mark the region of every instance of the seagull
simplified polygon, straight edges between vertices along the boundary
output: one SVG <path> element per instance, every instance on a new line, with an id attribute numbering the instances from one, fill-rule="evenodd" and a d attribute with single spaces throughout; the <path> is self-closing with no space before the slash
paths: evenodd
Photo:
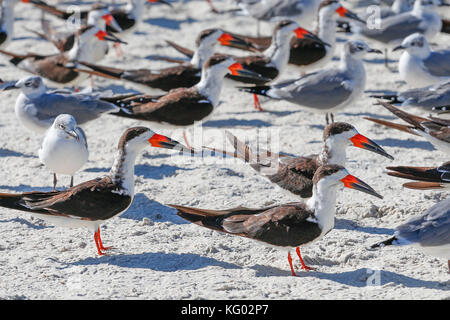
<path id="1" fill-rule="evenodd" d="M 318 11 L 318 16 L 317 27 L 314 33 L 319 39 L 307 38 L 295 38 L 291 40 L 291 47 L 289 60 L 289 64 L 300 67 L 302 74 L 322 67 L 328 63 L 333 57 L 336 45 L 336 17 L 337 15 L 351 19 L 359 20 L 358 16 L 349 10 L 345 8 L 337 0 L 327 0 L 321 2 Z M 229 46 L 241 49 L 254 51 L 255 47 L 259 51 L 264 51 L 271 45 L 272 37 L 250 37 L 232 33 L 234 35 L 246 40 L 245 44 L 235 43 Z"/>
<path id="2" fill-rule="evenodd" d="M 54 84 L 58 86 L 67 86 L 71 85 L 77 87 L 80 83 L 88 78 L 88 74 L 80 72 L 76 70 L 77 63 L 73 62 L 78 60 L 87 61 L 94 61 L 98 51 L 93 49 L 88 43 L 92 41 L 111 41 L 115 42 L 120 41 L 116 38 L 112 38 L 108 37 L 106 31 L 101 30 L 94 26 L 90 26 L 80 29 L 77 33 L 77 39 L 73 47 L 69 52 L 50 55 L 43 55 L 31 53 L 25 54 L 17 54 L 0 49 L 0 53 L 11 57 L 10 62 L 19 68 L 30 73 L 41 76 L 49 80 Z M 101 48 L 100 54 L 106 54 Z"/>
<path id="3" fill-rule="evenodd" d="M 450 273 L 450 197 L 434 205 L 422 214 L 409 220 L 395 229 L 394 236 L 388 239 L 370 246 L 376 248 L 392 245 L 399 246 L 411 246 L 419 249 L 429 255 L 448 260 L 448 267 Z"/>
<path id="4" fill-rule="evenodd" d="M 302 21 L 302 24 L 308 28 L 312 26 L 314 22 L 314 18 L 317 14 L 321 0 L 237 0 L 235 1 L 241 9 L 243 14 L 252 17 L 258 21 L 257 32 L 259 35 L 259 25 L 260 21 L 264 21 L 268 22 L 273 21 L 277 21 L 285 19 L 289 19 L 297 21 Z"/>
<path id="5" fill-rule="evenodd" d="M 46 131 L 39 154 L 39 158 L 42 164 L 53 171 L 53 188 L 56 192 L 57 174 L 71 175 L 70 187 L 73 187 L 73 175 L 87 162 L 89 155 L 87 141 L 84 131 L 78 126 L 74 117 L 68 114 L 60 114 L 55 119 L 52 126 Z"/>
<path id="6" fill-rule="evenodd" d="M 281 154 L 275 154 L 269 151 L 260 149 L 257 154 L 253 153 L 248 145 L 242 142 L 229 131 L 225 132 L 228 139 L 232 144 L 235 150 L 232 153 L 211 148 L 205 147 L 216 152 L 236 157 L 251 165 L 251 167 L 265 177 L 271 182 L 295 195 L 298 195 L 303 198 L 308 198 L 312 196 L 313 181 L 312 180 L 315 173 L 320 166 L 328 164 L 334 164 L 344 166 L 346 162 L 346 151 L 347 147 L 352 146 L 374 152 L 392 160 L 395 159 L 375 142 L 360 134 L 353 125 L 342 122 L 335 122 L 324 128 L 323 138 L 324 144 L 321 153 L 307 156 L 288 156 Z"/>
<path id="7" fill-rule="evenodd" d="M 130 95 L 102 98 L 102 100 L 114 103 L 123 110 L 113 114 L 115 115 L 135 119 L 151 121 L 157 126 L 161 128 L 176 127 L 181 127 L 185 128 L 210 117 L 219 104 L 219 100 L 222 87 L 223 79 L 226 74 L 240 75 L 248 77 L 252 77 L 259 78 L 260 76 L 253 72 L 244 70 L 242 66 L 230 57 L 226 56 L 215 55 L 206 61 L 202 69 L 202 74 L 200 82 L 194 86 L 189 88 L 178 88 L 170 91 L 162 96 L 134 95 Z M 187 139 L 184 132 L 184 136 L 187 144 Z"/>
<path id="8" fill-rule="evenodd" d="M 403 107 L 416 107 L 429 112 L 434 111 L 438 112 L 440 108 L 444 108 L 450 106 L 450 81 L 420 88 L 411 89 L 400 93 L 383 95 L 372 95 L 373 98 L 388 100 L 387 102 Z"/>
<path id="9" fill-rule="evenodd" d="M 101 101 L 97 95 L 91 95 L 66 91 L 48 91 L 41 77 L 37 76 L 30 76 L 4 87 L 3 90 L 8 90 L 19 89 L 21 91 L 16 100 L 15 111 L 16 116 L 22 124 L 28 129 L 37 133 L 44 134 L 49 127 L 51 127 L 57 116 L 61 114 L 71 114 L 75 119 L 77 124 L 82 124 L 100 117 L 101 114 L 106 113 L 118 112 L 122 109 L 111 103 Z"/>
<path id="10" fill-rule="evenodd" d="M 398 70 L 401 77 L 410 87 L 414 88 L 427 86 L 442 83 L 440 82 L 450 81 L 450 50 L 441 50 L 437 51 L 431 50 L 425 36 L 419 33 L 414 33 L 404 39 L 401 45 L 392 50 L 395 51 L 404 49 L 399 61 Z"/>
<path id="11" fill-rule="evenodd" d="M 335 209 L 338 188 L 342 186 L 364 192 L 376 197 L 383 198 L 367 184 L 350 174 L 344 167 L 337 165 L 326 165 L 318 168 L 313 179 L 313 196 L 306 202 L 297 202 L 257 209 L 253 209 L 241 207 L 225 210 L 207 210 L 175 205 L 168 205 L 178 210 L 177 214 L 181 217 L 200 226 L 210 229 L 255 240 L 269 246 L 274 246 L 288 251 L 288 258 L 292 275 L 296 276 L 292 263 L 290 251 L 296 248 L 303 270 L 311 270 L 312 268 L 307 266 L 302 259 L 299 247 L 318 241 L 334 228 Z"/>
<path id="12" fill-rule="evenodd" d="M 428 40 L 433 39 L 440 31 L 442 27 L 442 21 L 437 11 L 438 0 L 415 0 L 413 10 L 382 19 L 375 26 L 364 24 L 352 23 L 351 28 L 357 36 L 372 40 L 379 42 L 385 46 L 385 64 L 387 67 L 387 51 L 386 47 L 393 47 L 399 45 L 405 37 L 418 32 L 424 34 Z"/>
<path id="13" fill-rule="evenodd" d="M 411 189 L 427 190 L 434 189 L 450 189 L 450 160 L 438 167 L 419 167 L 405 166 L 389 167 L 385 168 L 392 171 L 386 173 L 391 176 L 417 181 L 403 184 L 404 187 Z"/>
<path id="14" fill-rule="evenodd" d="M 134 166 L 136 158 L 141 150 L 150 144 L 150 146 L 192 152 L 179 143 L 165 136 L 160 135 L 145 127 L 133 127 L 125 131 L 120 139 L 114 162 L 108 174 L 79 184 L 63 191 L 42 192 L 37 191 L 14 194 L 0 193 L 0 206 L 3 207 L 27 212 L 38 218 L 46 220 L 59 226 L 72 227 L 86 227 L 93 231 L 98 254 L 103 256 L 108 248 L 103 246 L 100 234 L 100 226 L 109 219 L 119 216 L 127 210 L 134 198 Z"/>
<path id="15" fill-rule="evenodd" d="M 166 91 L 182 87 L 192 87 L 200 81 L 201 75 L 201 68 L 208 58 L 214 55 L 214 48 L 218 42 L 223 45 L 227 45 L 233 42 L 238 42 L 243 41 L 219 29 L 208 29 L 202 31 L 197 38 L 197 48 L 190 62 L 180 65 L 157 70 L 141 69 L 122 69 L 97 65 L 79 60 L 79 64 L 88 67 L 93 71 L 80 69 L 81 72 L 86 72 L 90 74 L 116 80 L 124 80 L 129 81 L 135 85 L 140 91 L 151 94 L 162 94 Z M 260 81 L 257 83 L 265 83 Z"/>
<path id="16" fill-rule="evenodd" d="M 366 72 L 362 60 L 367 52 L 382 53 L 380 50 L 370 48 L 364 41 L 354 40 L 350 40 L 345 43 L 342 49 L 341 54 L 340 64 L 337 68 L 325 69 L 312 73 L 307 74 L 299 79 L 288 80 L 269 86 L 240 87 L 241 91 L 266 96 L 275 100 L 284 100 L 298 105 L 302 108 L 315 112 L 326 113 L 326 122 L 329 124 L 328 113 L 331 113 L 332 122 L 334 122 L 334 116 L 332 112 L 339 110 L 347 106 L 360 97 L 364 91 L 366 80 Z"/>
<path id="17" fill-rule="evenodd" d="M 437 148 L 445 153 L 450 154 L 450 120 L 440 119 L 434 117 L 426 118 L 420 117 L 403 111 L 388 103 L 380 101 L 377 102 L 383 106 L 398 117 L 410 124 L 410 126 L 368 117 L 363 117 L 366 119 L 375 123 L 423 137 Z"/>

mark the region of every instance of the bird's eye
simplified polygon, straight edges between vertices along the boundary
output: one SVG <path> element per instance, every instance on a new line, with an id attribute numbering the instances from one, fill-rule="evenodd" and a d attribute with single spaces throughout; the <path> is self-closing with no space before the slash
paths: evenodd
<path id="1" fill-rule="evenodd" d="M 31 82 L 27 82 L 26 81 L 25 86 L 30 87 L 31 86 Z"/>
<path id="2" fill-rule="evenodd" d="M 64 130 L 65 128 L 65 126 L 61 124 L 59 126 L 60 129 Z"/>

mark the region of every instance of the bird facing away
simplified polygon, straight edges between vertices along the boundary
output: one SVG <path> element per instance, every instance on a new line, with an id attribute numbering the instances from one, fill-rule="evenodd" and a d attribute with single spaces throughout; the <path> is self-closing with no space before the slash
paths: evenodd
<path id="1" fill-rule="evenodd" d="M 173 205 L 169 205 L 178 210 L 177 215 L 193 223 L 206 228 L 259 241 L 266 245 L 277 247 L 288 251 L 288 259 L 291 269 L 292 275 L 295 276 L 290 250 L 295 249 L 299 257 L 304 270 L 312 269 L 306 266 L 301 256 L 299 247 L 309 244 L 319 240 L 334 228 L 335 209 L 338 188 L 342 186 L 364 192 L 382 199 L 371 187 L 359 179 L 349 174 L 344 167 L 336 165 L 326 165 L 319 168 L 316 172 L 313 179 L 313 196 L 306 202 L 298 202 L 257 209 L 253 209 L 241 207 L 225 210 L 209 210 Z"/>
<path id="2" fill-rule="evenodd" d="M 321 153 L 307 156 L 288 156 L 259 149 L 256 154 L 251 151 L 250 146 L 240 140 L 228 131 L 226 131 L 226 136 L 234 148 L 234 152 L 229 152 L 207 147 L 206 148 L 216 152 L 238 158 L 249 164 L 252 168 L 264 176 L 271 182 L 288 191 L 303 198 L 308 198 L 312 196 L 313 186 L 313 178 L 315 173 L 320 166 L 328 164 L 334 164 L 344 166 L 346 162 L 346 151 L 347 147 L 352 146 L 374 152 L 393 160 L 393 157 L 388 154 L 385 150 L 373 141 L 362 135 L 351 124 L 340 122 L 334 122 L 326 127 L 323 133 L 323 138 L 324 144 Z"/>
<path id="3" fill-rule="evenodd" d="M 71 115 L 65 114 L 61 114 L 56 117 L 54 123 L 46 132 L 39 153 L 39 158 L 42 163 L 53 172 L 53 188 L 56 192 L 57 174 L 70 175 L 71 177 L 70 187 L 73 187 L 73 175 L 87 162 L 89 155 L 87 141 L 85 133 L 81 128 L 77 126 L 76 120 Z"/>
<path id="4" fill-rule="evenodd" d="M 109 173 L 101 177 L 81 183 L 63 191 L 42 192 L 37 191 L 14 194 L 0 193 L 0 206 L 16 210 L 24 211 L 57 225 L 74 228 L 81 227 L 86 227 L 94 232 L 94 238 L 99 255 L 103 255 L 108 248 L 103 246 L 100 235 L 100 226 L 109 219 L 120 215 L 128 209 L 134 199 L 134 169 L 136 157 L 144 148 L 148 146 L 192 152 L 181 144 L 165 136 L 160 135 L 145 127 L 133 127 L 125 131 L 120 138 L 114 162 Z"/>

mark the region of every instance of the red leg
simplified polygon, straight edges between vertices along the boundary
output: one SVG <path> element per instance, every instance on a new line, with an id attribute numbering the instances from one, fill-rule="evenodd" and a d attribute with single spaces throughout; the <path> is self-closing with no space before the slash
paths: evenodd
<path id="1" fill-rule="evenodd" d="M 254 105 L 255 109 L 260 110 L 258 111 L 263 111 L 261 104 L 257 95 L 256 94 L 252 95 L 254 96 Z"/>
<path id="2" fill-rule="evenodd" d="M 290 254 L 290 252 L 288 252 L 288 259 L 290 266 L 292 274 L 292 276 L 296 276 L 296 274 L 295 274 L 292 262 L 292 258 Z"/>
<path id="3" fill-rule="evenodd" d="M 314 270 L 314 269 L 308 266 L 307 267 L 303 260 L 301 256 L 300 249 L 298 246 L 296 249 L 296 251 L 299 257 L 302 267 L 303 270 Z"/>
<path id="4" fill-rule="evenodd" d="M 123 55 L 123 51 L 121 46 L 120 43 L 116 42 L 115 41 L 114 45 L 113 45 L 116 50 L 116 56 L 118 57 L 122 57 Z"/>
<path id="5" fill-rule="evenodd" d="M 187 138 L 187 135 L 185 129 L 183 132 L 183 137 L 187 147 L 190 149 L 191 149 L 191 147 Z"/>
<path id="6" fill-rule="evenodd" d="M 97 237 L 100 249 L 100 250 L 104 251 L 112 249 L 114 247 L 109 246 L 111 247 L 105 247 L 103 246 L 100 234 L 100 230 L 98 227 L 97 234 L 98 234 Z"/>
<path id="7" fill-rule="evenodd" d="M 101 248 L 99 242 L 99 231 L 97 230 L 94 234 L 94 238 L 98 252 L 98 254 L 101 256 L 105 254 L 101 251 Z"/>

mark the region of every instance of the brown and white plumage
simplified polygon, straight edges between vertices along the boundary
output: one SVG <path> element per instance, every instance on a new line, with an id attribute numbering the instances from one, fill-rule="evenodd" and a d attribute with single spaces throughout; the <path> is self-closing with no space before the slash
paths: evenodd
<path id="1" fill-rule="evenodd" d="M 350 124 L 341 122 L 336 122 L 327 126 L 324 131 L 323 136 L 324 145 L 321 153 L 307 156 L 288 156 L 280 154 L 276 154 L 269 151 L 260 149 L 256 154 L 252 152 L 250 146 L 240 140 L 228 131 L 226 133 L 228 139 L 234 147 L 232 152 L 223 151 L 212 148 L 208 148 L 222 154 L 226 154 L 240 159 L 249 164 L 251 167 L 264 176 L 271 182 L 288 191 L 303 198 L 307 198 L 312 196 L 313 182 L 313 177 L 315 173 L 320 166 L 328 164 L 345 165 L 346 161 L 346 150 L 348 146 L 353 146 L 371 151 L 384 156 L 392 160 L 393 158 L 379 146 L 376 143 L 362 135 Z"/>
<path id="2" fill-rule="evenodd" d="M 28 212 L 58 225 L 69 227 L 87 227 L 95 232 L 94 237 L 99 255 L 103 254 L 105 249 L 101 242 L 99 226 L 109 219 L 118 216 L 127 210 L 134 198 L 134 165 L 136 157 L 141 150 L 150 144 L 151 146 L 179 150 L 190 151 L 178 142 L 164 136 L 157 134 L 145 127 L 134 127 L 125 131 L 119 141 L 118 148 L 112 168 L 107 175 L 81 183 L 64 191 L 41 192 L 37 191 L 18 194 L 12 194 L 0 193 L 0 206 L 6 208 Z"/>
<path id="3" fill-rule="evenodd" d="M 288 250 L 288 258 L 292 273 L 295 277 L 290 251 L 295 248 L 302 265 L 302 269 L 308 270 L 312 268 L 305 265 L 300 253 L 299 247 L 319 240 L 334 228 L 334 220 L 337 191 L 338 187 L 342 185 L 382 198 L 369 185 L 349 174 L 344 167 L 336 165 L 326 165 L 320 167 L 313 176 L 313 197 L 307 202 L 290 203 L 258 209 L 253 209 L 241 207 L 227 210 L 211 210 L 199 209 L 176 205 L 169 205 L 178 210 L 177 214 L 181 217 L 200 226 L 222 232 L 255 240 L 264 244 Z"/>

